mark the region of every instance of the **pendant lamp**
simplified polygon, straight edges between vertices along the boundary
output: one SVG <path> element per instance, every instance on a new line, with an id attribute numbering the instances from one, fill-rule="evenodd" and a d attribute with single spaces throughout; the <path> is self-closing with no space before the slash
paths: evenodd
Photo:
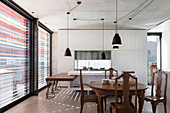
<path id="1" fill-rule="evenodd" d="M 69 16 L 70 12 L 67 12 L 67 46 L 64 56 L 72 56 L 71 53 L 71 52 L 68 46 L 69 40 L 69 29 L 68 31 L 69 24 L 68 19 L 69 21 Z"/>
<path id="2" fill-rule="evenodd" d="M 101 57 L 102 59 L 106 59 L 106 56 L 104 52 L 104 18 L 100 19 L 103 21 L 103 51 L 101 55 Z"/>
<path id="3" fill-rule="evenodd" d="M 102 52 L 101 57 L 102 55 L 102 59 L 106 59 L 106 56 L 104 52 Z"/>
<path id="4" fill-rule="evenodd" d="M 119 50 L 119 46 L 113 46 L 113 50 Z"/>
<path id="5" fill-rule="evenodd" d="M 118 30 L 117 26 L 118 20 L 117 22 L 117 17 L 118 13 L 117 15 L 118 11 L 117 12 L 118 8 L 118 5 L 117 0 L 116 1 L 116 21 L 113 23 L 116 23 L 116 31 L 114 38 L 113 36 L 112 46 L 121 46 L 122 44 L 121 39 L 118 32 L 117 31 L 118 31 L 117 28 Z"/>

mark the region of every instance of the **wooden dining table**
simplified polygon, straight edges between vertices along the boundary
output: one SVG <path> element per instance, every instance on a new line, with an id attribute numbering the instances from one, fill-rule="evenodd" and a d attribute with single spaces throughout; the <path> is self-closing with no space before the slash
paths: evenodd
<path id="1" fill-rule="evenodd" d="M 88 86 L 92 88 L 92 89 L 96 94 L 98 96 L 99 112 L 102 113 L 103 113 L 103 97 L 110 96 L 114 96 L 115 94 L 115 87 L 114 85 L 106 84 L 102 84 L 102 82 L 100 81 L 96 82 L 93 82 L 89 84 L 87 84 Z M 141 83 L 138 83 L 137 88 L 137 94 L 139 102 L 139 106 L 138 113 L 142 113 L 143 106 L 144 102 L 144 97 L 145 91 L 147 88 L 147 86 Z M 131 85 L 133 86 L 130 86 L 130 88 L 129 95 L 131 96 L 135 95 L 135 86 Z M 118 95 L 122 96 L 123 95 L 123 91 L 122 86 L 118 86 Z"/>

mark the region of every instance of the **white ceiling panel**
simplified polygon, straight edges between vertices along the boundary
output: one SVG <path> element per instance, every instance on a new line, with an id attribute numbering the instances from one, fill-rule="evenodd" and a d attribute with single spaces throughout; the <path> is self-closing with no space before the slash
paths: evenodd
<path id="1" fill-rule="evenodd" d="M 119 21 L 118 22 L 118 28 L 121 29 L 148 29 L 153 27 L 159 23 L 170 17 L 170 0 L 118 0 L 118 17 L 119 19 L 135 9 L 136 8 L 143 3 L 145 4 L 142 7 L 138 8 L 137 12 L 140 11 L 130 22 L 128 19 L 137 13 L 132 13 L 127 16 Z M 70 29 L 101 29 L 101 23 L 100 19 L 105 17 L 105 29 L 114 29 L 115 27 L 114 23 L 115 19 L 115 0 L 79 0 L 83 3 L 70 13 L 69 18 Z M 66 29 L 66 12 L 77 5 L 77 0 L 12 0 L 15 2 L 27 11 L 32 15 L 37 18 L 44 24 L 52 30 L 57 31 L 55 30 L 62 29 Z M 151 4 L 146 7 L 147 8 L 141 9 L 144 7 L 151 2 Z M 78 20 L 73 20 L 74 17 L 78 18 Z M 93 21 L 94 19 L 98 19 L 100 21 Z M 30 13 L 34 11 L 34 14 Z M 87 21 L 82 21 L 85 20 Z"/>

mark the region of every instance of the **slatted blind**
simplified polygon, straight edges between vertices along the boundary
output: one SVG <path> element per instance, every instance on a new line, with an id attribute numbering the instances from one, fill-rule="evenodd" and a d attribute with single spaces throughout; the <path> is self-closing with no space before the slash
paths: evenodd
<path id="1" fill-rule="evenodd" d="M 38 55 L 38 89 L 39 89 L 45 86 L 46 84 L 47 86 L 45 78 L 46 79 L 50 74 L 50 33 L 49 33 L 45 30 L 40 27 L 37 29 L 39 29 L 39 33 L 38 46 L 38 52 L 39 50 Z"/>
<path id="2" fill-rule="evenodd" d="M 29 81 L 30 83 L 29 76 L 29 27 L 30 23 L 29 20 L 24 17 L 1 2 L 0 3 L 0 108 L 1 108 L 10 103 L 28 94 L 29 92 L 29 85 L 30 87 Z"/>

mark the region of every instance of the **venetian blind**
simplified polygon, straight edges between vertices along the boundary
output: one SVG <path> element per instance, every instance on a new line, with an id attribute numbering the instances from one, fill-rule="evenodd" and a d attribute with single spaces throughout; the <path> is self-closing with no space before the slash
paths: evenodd
<path id="1" fill-rule="evenodd" d="M 50 74 L 50 33 L 49 33 L 45 30 L 40 27 L 37 29 L 39 29 L 39 33 L 38 46 L 38 52 L 39 50 L 38 55 L 38 89 L 39 89 L 45 86 L 46 84 L 47 86 L 45 78 L 46 79 Z"/>
<path id="2" fill-rule="evenodd" d="M 29 29 L 30 21 L 18 13 L 7 6 L 1 2 L 0 3 L 0 108 L 1 108 L 10 103 L 28 94 L 29 92 L 30 83 L 29 74 Z"/>

